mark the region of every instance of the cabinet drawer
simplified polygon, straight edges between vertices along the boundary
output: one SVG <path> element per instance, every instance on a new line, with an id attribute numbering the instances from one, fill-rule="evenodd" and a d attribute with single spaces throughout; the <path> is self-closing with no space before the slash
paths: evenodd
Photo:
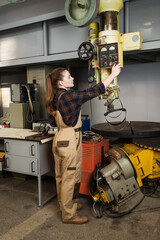
<path id="1" fill-rule="evenodd" d="M 37 142 L 29 141 L 17 140 L 5 139 L 5 153 L 18 156 L 29 157 L 37 158 L 38 154 L 38 144 Z"/>
<path id="2" fill-rule="evenodd" d="M 36 158 L 31 158 L 19 156 L 17 156 L 6 154 L 5 163 L 6 168 L 5 169 L 6 171 L 10 171 L 20 173 L 32 175 L 36 175 L 38 174 L 38 170 L 37 163 L 38 162 Z"/>

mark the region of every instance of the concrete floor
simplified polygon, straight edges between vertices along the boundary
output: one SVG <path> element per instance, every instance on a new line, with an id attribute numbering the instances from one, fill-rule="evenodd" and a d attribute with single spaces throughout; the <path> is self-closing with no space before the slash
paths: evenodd
<path id="1" fill-rule="evenodd" d="M 27 178 L 23 175 L 18 175 L 7 173 L 5 178 L 2 177 L 2 172 L 0 172 L 0 240 L 78 240 L 82 239 L 85 240 L 136 240 L 134 239 L 143 240 L 160 240 L 160 186 L 156 193 L 151 197 L 146 197 L 142 203 L 131 213 L 120 218 L 111 218 L 104 216 L 101 218 L 95 218 L 92 208 L 92 200 L 89 196 L 80 195 L 80 201 L 84 206 L 80 213 L 89 216 L 89 223 L 81 225 L 63 224 L 61 221 L 61 216 L 56 198 L 53 199 L 41 209 L 37 208 L 38 203 L 37 192 L 37 179 L 32 177 Z M 55 192 L 55 184 L 54 179 L 48 178 L 43 178 L 43 197 L 45 199 Z"/>

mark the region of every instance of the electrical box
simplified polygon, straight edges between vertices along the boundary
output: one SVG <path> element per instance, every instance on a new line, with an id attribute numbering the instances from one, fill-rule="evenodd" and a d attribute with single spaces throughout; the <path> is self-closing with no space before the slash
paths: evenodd
<path id="1" fill-rule="evenodd" d="M 37 98 L 36 100 L 40 103 L 41 107 L 40 115 L 40 119 L 48 119 L 48 113 L 45 107 L 45 101 L 46 83 L 46 75 L 52 71 L 54 67 L 46 65 L 44 66 L 40 66 L 42 67 L 36 66 L 28 67 L 27 70 L 27 84 L 32 84 L 34 80 L 35 81 L 37 85 Z"/>
<path id="2" fill-rule="evenodd" d="M 97 50 L 98 62 L 98 66 L 100 69 L 103 68 L 111 68 L 114 64 L 118 64 L 118 43 L 112 43 L 108 44 L 102 44 L 98 45 Z"/>
<path id="3" fill-rule="evenodd" d="M 28 101 L 28 95 L 26 86 L 30 87 L 29 88 L 29 91 L 31 99 L 33 102 L 35 99 L 35 92 L 34 85 L 32 84 L 28 84 L 25 86 L 26 85 L 16 84 L 11 84 L 11 101 L 14 102 L 24 102 Z"/>
<path id="4" fill-rule="evenodd" d="M 129 51 L 138 50 L 142 49 L 142 36 L 140 32 L 134 32 L 132 33 L 127 33 L 123 35 L 123 51 Z"/>
<path id="5" fill-rule="evenodd" d="M 27 121 L 27 115 L 29 110 L 29 106 L 28 102 L 24 103 L 10 103 L 10 127 L 13 128 L 28 128 L 30 129 L 32 127 L 30 122 Z M 39 118 L 39 103 L 35 101 L 33 103 L 32 101 L 34 111 L 33 118 L 34 120 L 38 120 Z"/>

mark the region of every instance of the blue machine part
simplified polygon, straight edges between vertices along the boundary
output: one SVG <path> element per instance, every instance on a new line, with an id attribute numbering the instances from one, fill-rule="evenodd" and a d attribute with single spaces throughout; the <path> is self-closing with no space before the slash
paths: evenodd
<path id="1" fill-rule="evenodd" d="M 84 119 L 86 120 L 82 120 L 82 133 L 83 135 L 85 131 L 90 131 L 90 120 L 88 119 Z"/>

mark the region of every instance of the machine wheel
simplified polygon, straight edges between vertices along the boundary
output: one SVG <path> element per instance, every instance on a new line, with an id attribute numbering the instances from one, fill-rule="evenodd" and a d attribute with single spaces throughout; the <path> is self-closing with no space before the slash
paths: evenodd
<path id="1" fill-rule="evenodd" d="M 78 55 L 81 60 L 87 60 L 85 61 L 92 59 L 94 54 L 94 47 L 90 42 L 86 41 L 87 42 L 84 42 L 79 46 L 78 51 Z"/>

